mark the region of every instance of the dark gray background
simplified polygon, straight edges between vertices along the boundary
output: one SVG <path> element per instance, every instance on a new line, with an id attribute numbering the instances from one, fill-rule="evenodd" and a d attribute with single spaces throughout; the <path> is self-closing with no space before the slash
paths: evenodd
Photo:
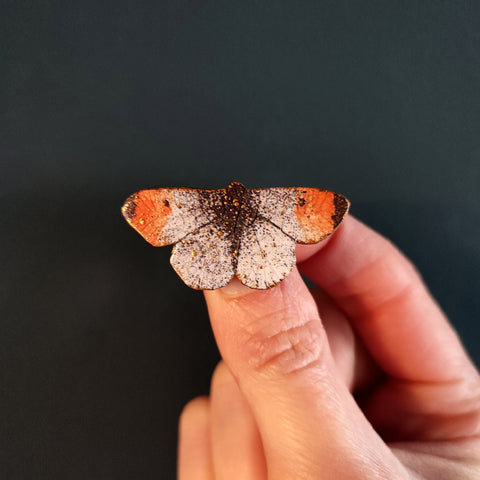
<path id="1" fill-rule="evenodd" d="M 153 249 L 125 224 L 119 212 L 125 196 L 143 187 L 173 186 L 220 188 L 237 179 L 252 187 L 301 185 L 331 189 L 349 196 L 354 214 L 392 239 L 418 266 L 436 298 L 449 315 L 475 361 L 479 363 L 480 169 L 480 4 L 476 1 L 201 1 L 36 1 L 1 1 L 0 76 L 0 195 L 1 201 L 0 276 L 0 476 L 5 479 L 174 479 L 177 418 L 184 403 L 195 395 L 208 392 L 209 378 L 218 357 L 201 294 L 185 287 L 168 264 L 170 249 Z"/>

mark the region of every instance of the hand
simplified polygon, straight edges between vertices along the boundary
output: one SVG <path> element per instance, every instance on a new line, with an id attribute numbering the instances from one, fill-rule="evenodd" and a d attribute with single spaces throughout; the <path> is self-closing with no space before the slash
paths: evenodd
<path id="1" fill-rule="evenodd" d="M 223 359 L 213 374 L 210 398 L 196 398 L 186 406 L 180 421 L 179 480 L 294 479 L 480 479 L 480 378 L 453 330 L 408 260 L 386 240 L 350 216 L 330 239 L 315 246 L 300 246 L 297 251 L 300 270 L 320 287 L 311 294 L 295 269 L 279 286 L 267 291 L 253 291 L 235 281 L 221 290 L 205 292 L 213 329 Z"/>

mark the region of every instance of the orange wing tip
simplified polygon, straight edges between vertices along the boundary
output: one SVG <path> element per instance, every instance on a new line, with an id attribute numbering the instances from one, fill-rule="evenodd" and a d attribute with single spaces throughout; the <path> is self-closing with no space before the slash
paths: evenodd
<path id="1" fill-rule="evenodd" d="M 136 193 L 127 198 L 121 210 L 124 217 L 131 226 L 150 243 L 155 246 L 162 246 L 168 244 L 160 240 L 162 232 L 168 221 L 171 211 L 170 203 L 172 200 L 172 194 L 166 190 L 156 189 L 158 190 L 143 190 Z"/>
<path id="2" fill-rule="evenodd" d="M 297 188 L 297 200 L 296 215 L 299 228 L 299 236 L 297 240 L 298 243 L 311 244 L 317 243 L 328 237 L 338 226 L 348 212 L 350 203 L 344 196 L 330 191 L 311 188 Z"/>

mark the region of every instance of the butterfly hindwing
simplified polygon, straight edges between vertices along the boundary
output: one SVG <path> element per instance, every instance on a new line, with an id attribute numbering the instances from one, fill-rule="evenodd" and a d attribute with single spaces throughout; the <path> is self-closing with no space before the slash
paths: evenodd
<path id="1" fill-rule="evenodd" d="M 295 264 L 295 241 L 266 219 L 257 217 L 250 227 L 242 233 L 238 253 L 237 276 L 243 284 L 251 288 L 266 289 L 274 286 L 284 279 L 290 272 Z"/>
<path id="2" fill-rule="evenodd" d="M 213 224 L 209 224 L 186 236 L 174 246 L 170 262 L 177 273 L 188 286 L 197 289 L 216 289 L 225 286 L 235 274 L 235 257 L 233 250 L 231 234 L 225 233 Z"/>

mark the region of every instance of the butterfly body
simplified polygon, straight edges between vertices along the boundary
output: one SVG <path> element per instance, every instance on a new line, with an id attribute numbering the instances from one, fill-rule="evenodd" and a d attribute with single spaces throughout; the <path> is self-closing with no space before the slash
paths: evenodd
<path id="1" fill-rule="evenodd" d="M 129 197 L 122 208 L 123 214 L 129 224 L 154 246 L 174 245 L 171 258 L 171 265 L 188 286 L 198 289 L 215 289 L 224 286 L 236 275 L 242 283 L 252 288 L 264 289 L 272 287 L 285 278 L 295 265 L 295 243 L 316 243 L 331 234 L 348 212 L 349 201 L 339 194 L 323 190 L 296 187 L 260 189 L 248 189 L 239 182 L 231 182 L 226 189 L 208 190 L 181 188 L 166 188 L 143 190 Z"/>

